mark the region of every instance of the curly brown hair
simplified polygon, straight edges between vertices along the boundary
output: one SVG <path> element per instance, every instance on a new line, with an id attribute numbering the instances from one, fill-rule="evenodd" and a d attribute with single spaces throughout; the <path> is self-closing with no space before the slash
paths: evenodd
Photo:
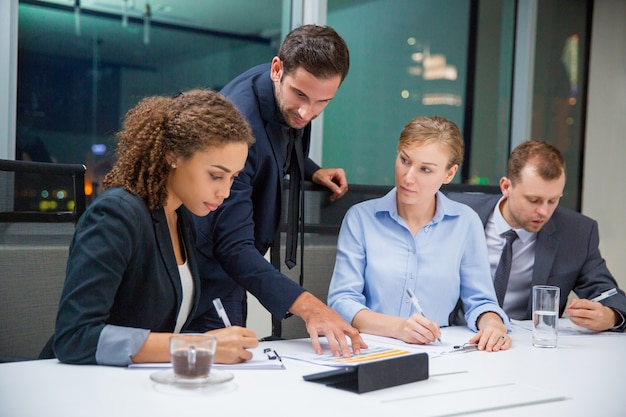
<path id="1" fill-rule="evenodd" d="M 103 181 L 104 188 L 121 187 L 143 199 L 151 211 L 164 207 L 167 196 L 166 182 L 171 168 L 168 156 L 188 160 L 198 151 L 203 151 L 210 147 L 218 147 L 233 143 L 245 143 L 250 147 L 254 142 L 254 138 L 247 122 L 231 102 L 217 92 L 206 89 L 195 89 L 170 97 L 154 96 L 143 99 L 127 113 L 123 128 L 118 134 L 117 161 Z"/>

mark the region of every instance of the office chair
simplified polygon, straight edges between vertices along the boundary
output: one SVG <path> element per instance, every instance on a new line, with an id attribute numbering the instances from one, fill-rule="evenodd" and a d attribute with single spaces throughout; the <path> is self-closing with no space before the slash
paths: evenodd
<path id="1" fill-rule="evenodd" d="M 75 224 L 85 210 L 86 202 L 84 187 L 85 166 L 77 164 L 60 164 L 25 161 L 0 160 L 0 266 L 0 362 L 33 359 L 37 358 L 42 348 L 53 333 L 58 304 L 65 276 L 65 270 L 69 247 L 74 231 Z"/>

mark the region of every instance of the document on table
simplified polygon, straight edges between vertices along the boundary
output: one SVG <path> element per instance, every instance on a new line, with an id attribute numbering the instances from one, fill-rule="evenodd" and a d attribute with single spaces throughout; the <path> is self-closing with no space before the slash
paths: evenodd
<path id="1" fill-rule="evenodd" d="M 344 358 L 340 356 L 334 356 L 330 353 L 330 348 L 325 338 L 319 338 L 324 354 L 318 355 L 311 349 L 310 340 L 304 339 L 282 341 L 280 347 L 282 357 L 321 365 L 338 367 L 353 366 L 366 362 L 370 362 L 423 352 L 428 354 L 430 359 L 449 354 L 468 352 L 470 350 L 455 349 L 454 345 L 462 345 L 468 341 L 464 338 L 425 345 L 410 344 L 396 339 L 366 334 L 361 334 L 362 338 L 368 345 L 369 349 L 361 349 L 361 355 L 353 355 L 349 358 Z"/>
<path id="2" fill-rule="evenodd" d="M 295 340 L 283 342 L 281 346 L 282 357 L 286 358 L 303 361 L 320 365 L 338 367 L 355 366 L 364 363 L 373 362 L 423 352 L 428 353 L 429 358 L 437 357 L 453 349 L 452 346 L 436 344 L 434 345 L 413 345 L 391 339 L 393 343 L 389 343 L 389 338 L 367 335 L 362 335 L 368 345 L 368 349 L 361 349 L 361 354 L 352 356 L 348 358 L 337 356 L 327 353 L 319 355 L 312 351 L 309 340 Z M 330 348 L 324 338 L 319 338 L 324 352 L 329 352 Z"/>
<path id="3" fill-rule="evenodd" d="M 575 324 L 568 318 L 560 318 L 558 321 L 558 336 L 571 336 L 599 334 L 605 334 L 609 335 L 615 332 L 599 332 L 587 329 L 583 327 L 579 326 Z M 532 320 L 519 320 L 511 319 L 511 323 L 514 329 L 520 329 L 529 331 L 533 330 Z"/>
<path id="4" fill-rule="evenodd" d="M 241 363 L 233 364 L 224 364 L 214 363 L 211 368 L 218 369 L 238 370 L 253 369 L 285 369 L 285 367 L 280 356 L 273 348 L 264 345 L 250 350 L 253 354 L 253 359 Z M 127 367 L 129 368 L 135 369 L 148 368 L 169 368 L 172 366 L 170 362 L 164 363 L 148 363 L 132 364 Z"/>
<path id="5" fill-rule="evenodd" d="M 313 352 L 309 352 L 287 353 L 283 355 L 286 358 L 303 361 L 325 366 L 339 367 L 356 366 L 363 363 L 378 361 L 416 353 L 416 352 L 407 350 L 378 346 L 371 346 L 367 349 L 362 349 L 360 355 L 353 355 L 349 358 L 345 358 L 341 356 L 335 356 L 331 354 L 326 354 L 318 355 Z"/>
<path id="6" fill-rule="evenodd" d="M 280 356 L 274 349 L 267 346 L 259 346 L 249 351 L 253 352 L 253 359 L 241 363 L 233 364 L 214 364 L 213 367 L 220 369 L 238 370 L 249 369 L 285 369 L 285 367 Z"/>
<path id="7" fill-rule="evenodd" d="M 370 345 L 377 345 L 396 346 L 402 349 L 409 350 L 413 353 L 417 353 L 424 352 L 428 354 L 431 359 L 454 351 L 454 345 L 461 345 L 468 340 L 464 340 L 456 341 L 459 343 L 451 343 L 444 341 L 443 343 L 439 342 L 424 345 L 414 344 L 410 344 L 397 339 L 367 334 L 362 334 L 363 339 Z"/>

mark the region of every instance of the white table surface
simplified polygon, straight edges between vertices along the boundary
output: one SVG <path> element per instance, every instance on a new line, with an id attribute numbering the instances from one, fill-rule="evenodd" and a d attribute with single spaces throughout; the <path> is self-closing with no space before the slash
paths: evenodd
<path id="1" fill-rule="evenodd" d="M 468 340 L 472 333 L 464 327 L 442 328 L 443 345 L 414 349 L 431 352 L 430 379 L 361 395 L 302 380 L 303 375 L 329 369 L 309 362 L 284 358 L 286 370 L 233 370 L 234 380 L 202 389 L 185 389 L 154 383 L 149 376 L 155 369 L 133 369 L 99 366 L 65 365 L 55 360 L 34 361 L 0 364 L 0 417 L 170 416 L 194 415 L 245 416 L 386 416 L 392 413 L 404 416 L 478 415 L 483 416 L 626 416 L 626 391 L 622 385 L 626 371 L 623 358 L 626 353 L 626 334 L 561 334 L 556 350 L 531 347 L 531 331 L 516 326 L 511 334 L 514 344 L 511 350 L 497 353 L 473 352 L 438 355 L 437 353 Z M 310 358 L 312 349 L 307 339 L 264 343 L 284 356 L 303 355 Z M 399 346 L 399 341 L 363 337 L 373 345 Z"/>

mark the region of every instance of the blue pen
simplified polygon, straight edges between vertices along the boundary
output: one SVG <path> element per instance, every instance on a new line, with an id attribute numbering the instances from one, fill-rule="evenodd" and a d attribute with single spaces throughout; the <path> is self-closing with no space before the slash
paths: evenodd
<path id="1" fill-rule="evenodd" d="M 421 307 L 417 298 L 414 293 L 411 289 L 407 288 L 406 290 L 412 303 L 418 312 L 420 314 L 424 317 L 426 317 Z M 441 343 L 441 339 L 437 338 L 437 342 Z"/>

